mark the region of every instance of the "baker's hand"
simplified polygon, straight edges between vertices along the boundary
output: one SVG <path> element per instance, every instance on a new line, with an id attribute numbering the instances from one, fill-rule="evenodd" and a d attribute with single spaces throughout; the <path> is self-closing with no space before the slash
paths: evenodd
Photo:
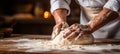
<path id="1" fill-rule="evenodd" d="M 68 39 L 69 40 L 75 39 L 76 40 L 80 38 L 82 36 L 86 34 L 92 33 L 91 32 L 88 26 L 86 25 L 74 24 L 72 25 L 71 25 L 65 33 L 64 38 Z"/>
<path id="2" fill-rule="evenodd" d="M 68 39 L 70 39 L 68 40 L 73 39 L 78 36 L 81 30 L 80 29 L 80 25 L 76 23 L 76 24 L 71 25 L 70 27 L 65 30 L 65 33 L 63 37 Z"/>
<path id="3" fill-rule="evenodd" d="M 52 38 L 53 40 L 60 32 L 60 31 L 64 30 L 64 29 L 69 27 L 70 26 L 66 23 L 68 22 L 62 22 L 58 24 L 57 24 L 53 27 Z"/>

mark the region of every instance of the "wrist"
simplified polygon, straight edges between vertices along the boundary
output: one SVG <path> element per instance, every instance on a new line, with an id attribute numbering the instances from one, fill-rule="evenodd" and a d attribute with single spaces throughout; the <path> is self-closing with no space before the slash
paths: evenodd
<path id="1" fill-rule="evenodd" d="M 55 10 L 53 13 L 53 14 L 56 24 L 58 24 L 62 22 L 66 22 L 67 12 L 67 10 L 65 9 L 60 8 L 60 9 Z"/>
<path id="2" fill-rule="evenodd" d="M 61 17 L 57 16 L 56 18 L 55 16 L 55 20 L 56 24 L 60 24 L 60 23 L 68 21 L 66 19 L 66 17 Z"/>
<path id="3" fill-rule="evenodd" d="M 62 20 L 58 21 L 56 21 L 56 24 L 66 23 L 66 21 Z"/>
<path id="4" fill-rule="evenodd" d="M 84 33 L 92 33 L 93 32 L 89 26 L 90 25 L 80 25 L 81 31 Z"/>

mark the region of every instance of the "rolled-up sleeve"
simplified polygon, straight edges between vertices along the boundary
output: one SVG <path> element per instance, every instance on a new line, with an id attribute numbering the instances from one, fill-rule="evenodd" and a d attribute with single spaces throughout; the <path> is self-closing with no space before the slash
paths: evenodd
<path id="1" fill-rule="evenodd" d="M 113 11 L 114 11 L 118 12 L 120 8 L 120 0 L 108 0 L 108 1 L 104 6 L 104 7 L 112 10 Z"/>
<path id="2" fill-rule="evenodd" d="M 69 5 L 71 2 L 71 0 L 51 0 L 50 2 L 51 6 L 51 10 L 50 8 L 52 15 L 53 13 L 56 9 L 63 8 L 67 9 L 68 10 L 68 14 L 67 15 L 71 14 L 70 13 L 70 9 Z"/>

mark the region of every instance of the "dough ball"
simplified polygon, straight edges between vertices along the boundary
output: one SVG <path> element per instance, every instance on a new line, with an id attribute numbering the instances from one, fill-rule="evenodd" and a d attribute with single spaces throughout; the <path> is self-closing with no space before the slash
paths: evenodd
<path id="1" fill-rule="evenodd" d="M 52 44 L 59 45 L 79 45 L 86 44 L 90 44 L 94 43 L 94 38 L 92 34 L 86 34 L 82 36 L 77 40 L 73 39 L 71 40 L 67 40 L 67 39 L 63 37 L 66 31 L 68 31 L 68 29 L 64 29 L 66 30 L 61 31 L 59 35 L 57 36 L 56 37 L 56 38 L 51 41 Z"/>

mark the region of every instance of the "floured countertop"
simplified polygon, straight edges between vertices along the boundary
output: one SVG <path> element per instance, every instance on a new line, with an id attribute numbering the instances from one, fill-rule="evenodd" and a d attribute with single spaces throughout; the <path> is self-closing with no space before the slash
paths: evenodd
<path id="1" fill-rule="evenodd" d="M 5 54 L 3 53 L 10 54 L 21 54 L 19 53 L 26 54 L 34 54 L 38 53 L 45 54 L 81 54 L 79 53 L 84 54 L 120 54 L 120 39 L 96 39 L 94 44 L 88 45 L 72 45 L 66 46 L 52 45 L 50 42 L 50 36 L 48 35 L 24 35 L 20 34 L 22 35 L 18 34 L 20 35 L 14 35 L 10 38 L 8 38 L 0 39 L 0 54 Z"/>

